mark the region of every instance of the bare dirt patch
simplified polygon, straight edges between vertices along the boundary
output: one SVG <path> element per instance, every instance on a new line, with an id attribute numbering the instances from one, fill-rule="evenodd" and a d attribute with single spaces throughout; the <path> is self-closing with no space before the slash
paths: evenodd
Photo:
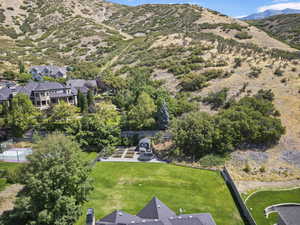
<path id="1" fill-rule="evenodd" d="M 0 214 L 1 216 L 3 212 L 13 209 L 15 200 L 18 193 L 23 187 L 24 186 L 19 184 L 15 184 L 7 187 L 4 191 L 0 192 Z"/>

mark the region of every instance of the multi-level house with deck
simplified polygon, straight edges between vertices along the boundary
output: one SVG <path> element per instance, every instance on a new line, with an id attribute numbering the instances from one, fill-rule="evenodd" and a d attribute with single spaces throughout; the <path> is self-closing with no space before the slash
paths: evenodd
<path id="1" fill-rule="evenodd" d="M 29 82 L 25 86 L 5 87 L 0 90 L 0 103 L 6 102 L 10 105 L 10 102 L 16 94 L 22 93 L 27 95 L 31 100 L 35 106 L 42 110 L 50 107 L 51 105 L 56 104 L 62 101 L 68 102 L 68 103 L 76 105 L 77 103 L 77 90 L 69 86 L 55 82 Z"/>
<path id="2" fill-rule="evenodd" d="M 47 76 L 55 78 L 65 78 L 67 77 L 67 73 L 68 71 L 67 67 L 61 67 L 50 65 L 43 65 L 39 66 L 32 66 L 29 70 L 30 73 L 34 76 L 40 76 L 42 77 Z"/>

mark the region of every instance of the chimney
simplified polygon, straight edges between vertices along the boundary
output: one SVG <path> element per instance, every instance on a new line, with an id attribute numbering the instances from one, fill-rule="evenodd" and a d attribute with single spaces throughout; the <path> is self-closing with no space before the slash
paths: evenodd
<path id="1" fill-rule="evenodd" d="M 89 208 L 87 211 L 86 220 L 86 225 L 95 225 L 95 219 L 94 210 L 93 208 Z"/>

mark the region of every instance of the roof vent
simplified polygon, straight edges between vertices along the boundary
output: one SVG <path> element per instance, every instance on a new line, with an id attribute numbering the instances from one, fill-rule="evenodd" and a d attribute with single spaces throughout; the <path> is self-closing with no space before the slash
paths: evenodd
<path id="1" fill-rule="evenodd" d="M 173 219 L 173 217 L 170 217 L 170 219 Z"/>
<path id="2" fill-rule="evenodd" d="M 161 206 L 159 205 L 156 207 L 161 208 Z"/>
<path id="3" fill-rule="evenodd" d="M 192 218 L 194 216 L 190 215 L 189 218 Z"/>
<path id="4" fill-rule="evenodd" d="M 159 219 L 154 219 L 155 222 L 159 221 L 157 220 Z"/>
<path id="5" fill-rule="evenodd" d="M 135 221 L 131 221 L 131 223 L 135 223 Z"/>
<path id="6" fill-rule="evenodd" d="M 180 216 L 178 216 L 178 219 L 182 219 L 182 217 Z"/>
<path id="7" fill-rule="evenodd" d="M 145 221 L 147 220 L 142 220 L 143 223 L 147 222 Z"/>
<path id="8" fill-rule="evenodd" d="M 122 212 L 119 212 L 118 215 L 121 216 L 123 215 Z"/>

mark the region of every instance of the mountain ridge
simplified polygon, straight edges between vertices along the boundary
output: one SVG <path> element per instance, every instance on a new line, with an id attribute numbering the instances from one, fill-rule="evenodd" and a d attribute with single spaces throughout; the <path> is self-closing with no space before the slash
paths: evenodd
<path id="1" fill-rule="evenodd" d="M 244 17 L 238 19 L 242 20 L 258 20 L 263 19 L 277 15 L 281 15 L 296 14 L 300 14 L 300 10 L 287 8 L 283 10 L 267 10 L 263 12 L 251 14 L 251 15 Z"/>

